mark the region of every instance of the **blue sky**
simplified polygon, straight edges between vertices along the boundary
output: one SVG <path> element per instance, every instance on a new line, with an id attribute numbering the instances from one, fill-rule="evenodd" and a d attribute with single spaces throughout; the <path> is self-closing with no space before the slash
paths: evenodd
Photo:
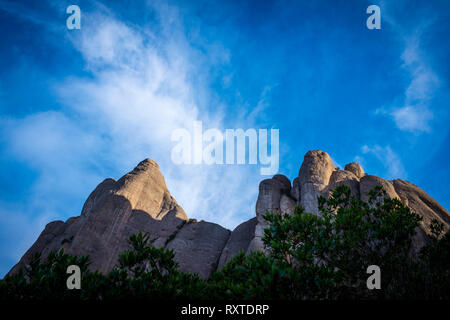
<path id="1" fill-rule="evenodd" d="M 448 209 L 450 205 L 450 192 L 446 185 L 450 180 L 449 91 L 450 67 L 448 58 L 450 27 L 450 2 L 445 1 L 314 1 L 35 1 L 0 1 L 0 276 L 4 275 L 36 239 L 46 223 L 79 215 L 84 201 L 97 184 L 107 177 L 119 178 L 147 156 L 157 161 L 172 194 L 191 217 L 216 222 L 230 228 L 254 216 L 259 181 L 264 179 L 256 165 L 176 165 L 171 162 L 171 132 L 200 120 L 206 128 L 280 129 L 280 172 L 292 179 L 296 177 L 304 155 L 310 149 L 320 149 L 328 152 L 339 167 L 353 161 L 359 161 L 368 173 L 389 179 L 404 178 L 421 187 Z M 67 30 L 65 9 L 73 3 L 81 7 L 81 30 Z M 371 3 L 381 7 L 381 30 L 368 30 L 366 9 Z"/>

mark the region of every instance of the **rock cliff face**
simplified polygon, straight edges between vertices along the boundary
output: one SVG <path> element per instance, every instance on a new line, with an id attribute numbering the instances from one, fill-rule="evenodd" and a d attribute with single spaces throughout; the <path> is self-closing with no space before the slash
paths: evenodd
<path id="1" fill-rule="evenodd" d="M 42 252 L 44 257 L 51 251 L 63 248 L 67 253 L 77 255 L 89 255 L 92 261 L 91 268 L 103 272 L 109 271 L 116 265 L 119 253 L 128 248 L 128 240 L 130 235 L 141 231 L 150 235 L 150 239 L 156 247 L 166 247 L 174 250 L 181 270 L 194 272 L 205 278 L 216 268 L 224 247 L 229 239 L 230 231 L 216 224 L 202 221 L 197 223 L 191 223 L 183 210 L 172 197 L 167 189 L 164 178 L 160 172 L 157 164 L 153 160 L 147 159 L 140 163 L 135 169 L 117 181 L 113 179 L 106 179 L 91 193 L 86 202 L 79 217 L 70 218 L 66 222 L 58 221 L 49 223 L 34 244 L 25 254 L 11 272 L 25 266 L 34 252 Z"/>
<path id="2" fill-rule="evenodd" d="M 450 224 L 450 213 L 418 187 L 406 181 L 398 180 L 388 181 L 378 177 L 365 174 L 363 168 L 357 163 L 347 164 L 344 170 L 337 169 L 326 152 L 314 150 L 307 153 L 301 166 L 298 177 L 291 182 L 286 176 L 277 174 L 270 179 L 261 181 L 256 206 L 256 217 L 240 224 L 232 232 L 216 224 L 203 221 L 197 222 L 188 219 L 185 213 L 168 191 L 163 177 L 156 162 L 149 159 L 143 161 L 133 170 L 117 181 L 110 178 L 103 181 L 90 195 L 83 206 L 80 216 L 71 218 L 66 221 L 55 221 L 48 224 L 32 246 L 12 269 L 10 274 L 26 266 L 34 252 L 41 252 L 44 257 L 50 252 L 63 248 L 67 253 L 77 255 L 89 255 L 92 261 L 91 268 L 103 272 L 111 270 L 117 263 L 118 254 L 128 248 L 128 239 L 130 235 L 141 231 L 148 234 L 156 247 L 164 247 L 174 251 L 176 260 L 182 271 L 197 273 L 205 279 L 215 270 L 222 268 L 233 256 L 242 250 L 247 253 L 253 250 L 265 250 L 261 239 L 267 223 L 262 216 L 268 211 L 292 213 L 296 205 L 304 206 L 306 212 L 318 214 L 317 197 L 321 195 L 328 197 L 331 191 L 341 183 L 349 186 L 353 195 L 358 199 L 367 200 L 368 191 L 376 185 L 381 185 L 390 197 L 398 198 L 406 205 L 424 218 L 414 244 L 416 250 L 425 242 L 431 220 L 436 219 L 443 223 L 448 230 Z"/>

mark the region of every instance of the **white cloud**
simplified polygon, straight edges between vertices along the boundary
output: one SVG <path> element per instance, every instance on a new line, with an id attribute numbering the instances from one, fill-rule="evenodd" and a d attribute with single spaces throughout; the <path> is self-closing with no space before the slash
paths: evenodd
<path id="1" fill-rule="evenodd" d="M 429 123 L 433 116 L 432 112 L 426 107 L 420 106 L 405 106 L 398 109 L 392 110 L 391 114 L 398 128 L 402 130 L 414 132 L 427 132 L 431 130 Z"/>
<path id="2" fill-rule="evenodd" d="M 402 66 L 409 75 L 409 82 L 405 90 L 400 104 L 395 104 L 388 108 L 380 108 L 374 114 L 384 114 L 390 116 L 394 121 L 397 127 L 401 130 L 418 134 L 432 131 L 431 122 L 434 116 L 431 103 L 435 93 L 439 87 L 440 83 L 439 78 L 430 65 L 427 63 L 426 58 L 421 48 L 421 43 L 422 35 L 427 32 L 427 27 L 433 23 L 433 21 L 428 21 L 424 24 L 420 24 L 413 30 L 405 29 L 394 20 L 389 14 L 389 10 L 384 10 L 386 21 L 397 31 L 404 48 L 400 57 L 402 62 Z"/>
<path id="3" fill-rule="evenodd" d="M 385 178 L 387 179 L 406 178 L 406 172 L 399 156 L 392 150 L 390 146 L 383 147 L 378 145 L 371 147 L 365 145 L 361 147 L 362 154 L 371 154 L 375 156 L 383 165 L 387 170 Z M 362 164 L 365 160 L 357 155 L 357 162 Z"/>
<path id="4" fill-rule="evenodd" d="M 82 32 L 70 39 L 82 56 L 91 76 L 83 78 L 71 77 L 54 88 L 62 107 L 61 112 L 49 112 L 32 115 L 24 119 L 9 120 L 11 129 L 7 134 L 14 156 L 31 165 L 39 174 L 30 197 L 31 202 L 48 201 L 45 210 L 38 205 L 27 208 L 27 212 L 36 215 L 46 213 L 46 217 L 66 219 L 68 210 L 58 210 L 65 204 L 51 199 L 68 192 L 77 197 L 87 197 L 86 186 L 93 187 L 111 172 L 126 173 L 144 158 L 149 157 L 157 161 L 173 196 L 182 205 L 189 217 L 215 222 L 232 229 L 239 223 L 253 217 L 258 184 L 261 179 L 258 168 L 246 166 L 175 165 L 171 161 L 170 152 L 172 147 L 171 134 L 175 128 L 189 128 L 196 119 L 204 122 L 206 128 L 225 128 L 221 113 L 212 106 L 199 105 L 198 96 L 209 97 L 208 86 L 199 81 L 208 70 L 209 57 L 208 52 L 201 54 L 190 47 L 177 20 L 177 11 L 166 7 L 157 13 L 166 15 L 158 20 L 166 21 L 162 27 L 163 33 L 156 35 L 138 27 L 126 24 L 105 13 L 83 13 Z M 79 215 L 80 207 L 68 211 Z M 220 63 L 221 59 L 218 55 L 212 63 Z"/>
<path id="5" fill-rule="evenodd" d="M 258 120 L 263 123 L 267 125 L 270 123 L 264 118 L 265 114 L 265 110 L 269 107 L 270 107 L 269 98 L 271 92 L 274 88 L 278 86 L 278 84 L 275 84 L 271 86 L 265 86 L 263 89 L 257 104 L 254 108 L 250 109 L 250 111 L 245 113 L 243 116 L 248 122 L 252 123 L 256 122 Z"/>

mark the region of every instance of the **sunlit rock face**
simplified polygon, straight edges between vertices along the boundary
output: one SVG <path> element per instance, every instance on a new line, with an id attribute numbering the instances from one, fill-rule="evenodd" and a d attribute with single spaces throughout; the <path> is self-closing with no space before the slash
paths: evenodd
<path id="1" fill-rule="evenodd" d="M 331 195 L 332 191 L 339 185 L 345 185 L 350 188 L 352 195 L 359 200 L 360 196 L 360 181 L 358 177 L 353 173 L 349 171 L 345 170 L 341 170 L 337 169 L 332 174 L 330 178 L 329 184 L 322 190 L 321 194 L 327 198 Z"/>
<path id="2" fill-rule="evenodd" d="M 299 204 L 304 208 L 306 212 L 314 213 L 318 214 L 318 205 L 317 198 L 328 185 L 332 174 L 336 169 L 330 156 L 325 152 L 318 150 L 308 151 L 304 157 L 303 163 L 301 165 L 299 173 L 300 197 Z"/>
<path id="3" fill-rule="evenodd" d="M 361 179 L 365 174 L 365 173 L 362 167 L 359 163 L 352 162 L 352 163 L 347 164 L 344 169 L 345 171 L 353 173 L 358 179 Z"/>
<path id="4" fill-rule="evenodd" d="M 354 162 L 347 164 L 343 171 L 335 167 L 330 157 L 325 151 L 314 150 L 306 153 L 299 172 L 299 176 L 294 178 L 290 192 L 290 202 L 303 207 L 305 212 L 319 214 L 317 197 L 322 195 L 327 199 L 338 185 L 345 185 L 349 187 L 352 195 L 357 199 L 365 201 L 369 199 L 369 191 L 376 186 L 381 186 L 386 192 L 387 197 L 399 199 L 405 205 L 423 218 L 421 226 L 413 240 L 413 250 L 417 253 L 427 240 L 427 235 L 431 233 L 429 225 L 434 218 L 444 224 L 446 231 L 450 226 L 450 213 L 421 189 L 406 181 L 397 179 L 390 181 L 366 173 L 360 164 Z M 280 191 L 276 188 L 263 188 L 261 186 L 256 207 L 256 217 L 262 217 L 264 210 L 275 212 L 292 212 L 294 208 L 289 205 L 289 209 L 280 209 L 281 205 L 275 207 L 266 199 L 280 199 Z M 255 231 L 255 239 L 260 239 L 268 223 L 259 218 Z M 264 250 L 263 242 L 258 240 L 258 246 L 250 249 L 257 249 Z"/>
<path id="5" fill-rule="evenodd" d="M 443 223 L 447 230 L 450 225 L 450 217 L 449 212 L 417 186 L 403 180 L 390 181 L 365 173 L 360 164 L 348 163 L 343 171 L 335 167 L 331 158 L 325 151 L 314 150 L 306 153 L 300 167 L 299 174 L 292 182 L 284 175 L 279 174 L 260 182 L 257 201 L 255 205 L 255 217 L 239 225 L 232 231 L 210 222 L 189 220 L 183 209 L 170 194 L 157 163 L 150 159 L 144 160 L 131 171 L 118 180 L 109 178 L 100 183 L 89 196 L 84 205 L 79 216 L 70 218 L 66 222 L 60 221 L 50 222 L 32 246 L 12 269 L 10 274 L 28 265 L 31 255 L 40 251 L 44 257 L 50 252 L 63 248 L 67 253 L 77 255 L 89 255 L 92 261 L 90 268 L 104 273 L 110 271 L 117 263 L 119 253 L 129 248 L 128 237 L 140 231 L 149 235 L 153 245 L 170 249 L 174 251 L 180 270 L 199 274 L 202 278 L 208 278 L 213 271 L 221 268 L 235 255 L 241 251 L 248 253 L 257 250 L 265 250 L 262 240 L 267 223 L 263 216 L 269 211 L 277 213 L 293 213 L 295 206 L 302 206 L 308 213 L 319 214 L 317 196 L 329 197 L 333 189 L 342 184 L 348 186 L 356 199 L 367 200 L 369 191 L 375 186 L 379 185 L 383 187 L 389 197 L 399 199 L 413 211 L 423 217 L 423 221 L 414 240 L 413 246 L 416 251 L 426 242 L 430 223 L 434 218 Z"/>

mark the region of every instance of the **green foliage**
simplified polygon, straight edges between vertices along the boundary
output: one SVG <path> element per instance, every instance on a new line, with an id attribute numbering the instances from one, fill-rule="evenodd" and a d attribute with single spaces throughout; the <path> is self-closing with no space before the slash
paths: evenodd
<path id="1" fill-rule="evenodd" d="M 367 202 L 358 200 L 351 196 L 350 188 L 340 185 L 332 194 L 329 199 L 319 198 L 320 215 L 305 213 L 301 207 L 296 207 L 293 214 L 266 213 L 265 218 L 269 223 L 263 238 L 267 251 L 267 256 L 260 252 L 246 256 L 242 253 L 234 258 L 220 271 L 215 273 L 210 280 L 210 284 L 222 298 L 241 299 L 384 299 L 411 298 L 449 298 L 450 268 L 450 233 L 439 239 L 444 227 L 433 221 L 431 229 L 435 235 L 429 244 L 423 247 L 419 260 L 415 257 L 412 248 L 412 240 L 421 221 L 421 217 L 412 212 L 397 199 L 390 199 L 379 186 L 371 191 Z M 382 286 L 381 290 L 369 290 L 366 283 L 368 276 L 366 268 L 371 265 L 380 266 Z"/>
<path id="2" fill-rule="evenodd" d="M 383 271 L 383 294 L 388 290 L 391 278 L 397 278 L 398 274 L 392 274 L 393 264 L 400 265 L 407 259 L 411 244 L 410 239 L 421 218 L 411 212 L 396 199 L 378 200 L 384 197 L 383 191 L 377 188 L 371 192 L 368 203 L 352 198 L 349 187 L 339 186 L 332 194 L 330 199 L 319 198 L 319 206 L 320 216 L 303 212 L 302 208 L 296 207 L 293 215 L 268 213 L 265 218 L 271 225 L 265 231 L 264 241 L 275 263 L 286 263 L 288 268 L 295 269 L 295 296 L 299 298 L 365 298 L 381 292 L 367 290 L 366 283 L 367 276 L 366 270 L 369 265 L 378 265 Z"/>
<path id="3" fill-rule="evenodd" d="M 57 253 L 50 253 L 45 260 L 41 259 L 40 255 L 36 255 L 31 261 L 26 271 L 21 270 L 17 273 L 0 281 L 0 299 L 35 300 L 65 300 L 70 299 L 93 300 L 140 299 L 200 299 L 206 287 L 206 282 L 195 275 L 180 272 L 177 268 L 177 264 L 174 260 L 174 255 L 171 250 L 156 248 L 150 244 L 148 235 L 139 234 L 132 235 L 129 240 L 132 249 L 126 250 L 119 255 L 118 267 L 106 274 L 88 269 L 88 257 L 79 258 L 65 254 L 63 250 Z M 68 276 L 66 272 L 68 265 L 79 265 L 82 274 L 81 289 L 67 290 L 66 281 Z"/>
<path id="4" fill-rule="evenodd" d="M 89 258 L 85 256 L 79 257 L 72 256 L 65 254 L 62 248 L 59 252 L 50 252 L 45 260 L 41 259 L 41 254 L 35 254 L 31 259 L 29 264 L 26 269 L 22 269 L 18 272 L 0 281 L 0 300 L 8 299 L 23 300 L 67 300 L 79 298 L 79 293 L 75 290 L 68 290 L 66 285 L 67 277 L 69 276 L 66 272 L 68 266 L 73 265 L 79 265 L 82 274 L 86 272 L 89 262 Z"/>
<path id="5" fill-rule="evenodd" d="M 305 213 L 301 207 L 296 207 L 293 214 L 277 214 L 268 212 L 264 218 L 270 223 L 264 232 L 263 241 L 266 247 L 266 252 L 239 253 L 220 270 L 213 272 L 207 281 L 195 275 L 179 271 L 172 251 L 162 248 L 155 248 L 147 235 L 140 233 L 131 236 L 129 240 L 130 248 L 119 255 L 117 267 L 105 274 L 88 269 L 89 262 L 88 257 L 72 257 L 61 251 L 49 254 L 45 260 L 38 255 L 33 258 L 27 268 L 0 281 L 0 299 L 36 300 L 47 299 L 115 300 L 120 299 L 211 299 L 217 300 L 232 299 L 396 299 L 412 298 L 450 299 L 450 232 L 443 234 L 444 226 L 435 220 L 430 226 L 432 233 L 427 243 L 418 254 L 412 248 L 412 240 L 421 221 L 420 217 L 396 199 L 390 199 L 382 189 L 378 187 L 371 191 L 367 202 L 355 199 L 346 185 L 335 189 L 329 199 L 319 198 L 320 215 Z M 66 289 L 67 267 L 72 264 L 80 266 L 82 273 L 81 290 L 70 290 Z M 378 265 L 381 270 L 381 290 L 369 290 L 365 282 L 369 276 L 366 272 L 368 265 Z"/>
<path id="6" fill-rule="evenodd" d="M 247 257 L 242 250 L 241 252 L 232 258 L 220 271 L 213 273 L 209 280 L 209 288 L 210 296 L 216 299 L 274 299 L 285 298 L 286 290 L 283 290 L 284 286 L 283 279 L 283 271 L 277 265 L 273 265 L 271 259 L 260 252 L 251 252 Z"/>
<path id="7" fill-rule="evenodd" d="M 368 202 L 355 199 L 348 187 L 342 185 L 335 189 L 329 199 L 319 198 L 319 216 L 303 212 L 298 206 L 292 215 L 267 213 L 265 219 L 271 224 L 265 231 L 264 242 L 275 265 L 286 265 L 288 270 L 296 270 L 290 274 L 293 285 L 293 298 L 322 299 L 419 298 L 428 297 L 425 289 L 433 291 L 432 297 L 448 296 L 448 292 L 444 290 L 450 279 L 448 271 L 448 248 L 445 237 L 440 240 L 435 237 L 433 241 L 424 247 L 421 252 L 421 259 L 415 259 L 412 249 L 412 240 L 421 221 L 421 217 L 412 212 L 397 199 L 390 199 L 379 186 L 370 191 Z M 366 283 L 368 276 L 366 270 L 369 265 L 377 265 L 381 268 L 382 290 L 368 290 Z M 436 224 L 430 228 L 441 234 L 443 227 Z"/>
<path id="8" fill-rule="evenodd" d="M 421 250 L 420 255 L 422 281 L 420 289 L 423 293 L 421 295 L 431 299 L 450 299 L 450 230 L 445 235 L 443 232 L 444 228 L 443 224 L 434 219 L 431 223 L 430 227 L 432 231 L 432 236 L 428 245 L 427 245 Z"/>
<path id="9" fill-rule="evenodd" d="M 165 275 L 172 274 L 177 271 L 177 263 L 173 260 L 174 256 L 172 251 L 161 248 L 156 248 L 148 244 L 150 236 L 140 233 L 131 236 L 129 241 L 132 247 L 132 250 L 129 249 L 119 254 L 119 265 L 120 269 L 125 270 L 134 278 L 142 277 L 146 273 L 150 273 L 154 277 L 159 279 Z"/>
<path id="10" fill-rule="evenodd" d="M 206 285 L 204 280 L 195 275 L 178 271 L 177 264 L 174 260 L 174 255 L 173 251 L 161 248 L 156 248 L 149 244 L 149 237 L 139 232 L 137 235 L 132 235 L 129 240 L 132 249 L 126 250 L 119 255 L 119 266 L 105 275 L 90 272 L 83 282 L 88 282 L 89 288 L 82 287 L 83 294 L 82 298 L 90 300 L 93 299 L 107 300 L 114 299 L 172 299 L 199 298 Z"/>

